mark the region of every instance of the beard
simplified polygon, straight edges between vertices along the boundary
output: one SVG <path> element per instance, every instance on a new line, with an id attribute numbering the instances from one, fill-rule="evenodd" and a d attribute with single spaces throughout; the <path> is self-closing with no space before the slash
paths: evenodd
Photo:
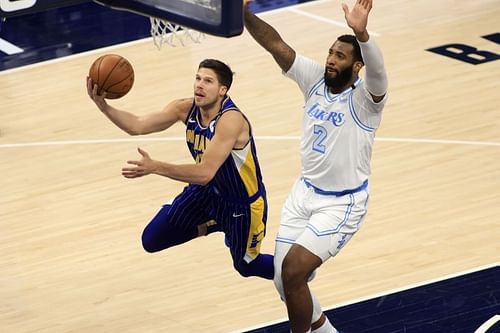
<path id="1" fill-rule="evenodd" d="M 325 68 L 324 78 L 325 84 L 334 91 L 340 91 L 344 90 L 346 86 L 351 80 L 353 76 L 353 64 L 349 67 L 344 69 L 337 73 L 337 75 L 333 78 L 329 76 L 329 73 L 328 73 Z"/>

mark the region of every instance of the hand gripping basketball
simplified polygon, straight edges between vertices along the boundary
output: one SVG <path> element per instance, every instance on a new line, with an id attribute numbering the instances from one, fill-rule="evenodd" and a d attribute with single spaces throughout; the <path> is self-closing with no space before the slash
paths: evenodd
<path id="1" fill-rule="evenodd" d="M 101 95 L 106 91 L 106 99 L 115 99 L 120 98 L 129 92 L 132 87 L 134 80 L 134 71 L 132 66 L 129 61 L 120 55 L 112 54 L 106 54 L 96 59 L 90 68 L 89 75 L 93 82 L 93 84 L 97 84 L 98 88 L 97 95 Z"/>

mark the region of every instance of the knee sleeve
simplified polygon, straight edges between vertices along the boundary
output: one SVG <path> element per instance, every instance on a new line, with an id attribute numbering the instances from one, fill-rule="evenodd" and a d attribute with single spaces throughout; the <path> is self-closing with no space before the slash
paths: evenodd
<path id="1" fill-rule="evenodd" d="M 141 237 L 142 245 L 145 251 L 149 253 L 152 253 L 157 252 L 162 250 L 163 248 L 159 243 L 157 239 L 158 237 L 153 229 L 154 228 L 150 228 L 146 227 L 143 232 Z"/>
<path id="2" fill-rule="evenodd" d="M 275 274 L 274 280 L 273 280 L 275 287 L 279 294 L 282 301 L 285 302 L 285 297 L 284 292 L 281 275 L 281 271 L 280 270 L 279 274 Z"/>
<path id="3" fill-rule="evenodd" d="M 160 251 L 176 245 L 179 245 L 197 237 L 198 233 L 197 226 L 190 227 L 189 229 L 182 229 L 177 226 L 179 225 L 172 224 L 169 218 L 170 205 L 164 205 L 162 208 L 153 219 L 145 228 L 142 235 L 142 244 L 145 251 L 151 253 Z"/>
<path id="4" fill-rule="evenodd" d="M 168 248 L 172 246 L 177 245 L 182 237 L 180 234 L 175 232 L 164 226 L 162 228 L 158 228 L 158 226 L 153 224 L 149 224 L 144 230 L 141 238 L 143 247 L 146 252 L 151 253 L 157 252 Z"/>
<path id="5" fill-rule="evenodd" d="M 317 298 L 313 292 L 311 290 L 311 295 L 313 306 L 313 312 L 312 319 L 311 323 L 314 323 L 319 320 L 322 314 L 323 313 L 319 302 Z"/>
<path id="6" fill-rule="evenodd" d="M 282 274 L 282 266 L 284 258 L 288 252 L 292 244 L 277 242 L 276 245 L 274 259 L 275 276 L 274 277 L 274 284 L 279 294 L 282 301 L 285 302 L 285 296 L 283 286 L 281 272 Z M 316 322 L 320 318 L 322 314 L 322 310 L 320 304 L 318 300 L 311 290 L 311 295 L 312 299 L 313 307 L 312 323 Z M 315 270 L 308 279 L 308 281 L 312 281 L 316 274 Z"/>
<path id="7" fill-rule="evenodd" d="M 276 242 L 275 252 L 274 257 L 274 266 L 275 272 L 274 279 L 274 283 L 282 301 L 285 302 L 285 297 L 282 280 L 282 266 L 284 258 L 288 252 L 292 244 L 284 243 L 280 242 Z"/>

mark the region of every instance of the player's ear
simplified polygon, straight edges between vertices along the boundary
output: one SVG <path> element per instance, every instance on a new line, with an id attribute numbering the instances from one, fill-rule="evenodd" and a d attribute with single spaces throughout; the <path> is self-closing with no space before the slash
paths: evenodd
<path id="1" fill-rule="evenodd" d="M 360 70 L 361 70 L 364 65 L 363 64 L 361 61 L 355 61 L 354 65 L 353 63 L 353 68 L 357 74 Z"/>
<path id="2" fill-rule="evenodd" d="M 221 85 L 219 91 L 222 96 L 226 95 L 228 90 L 227 86 L 223 85 Z"/>

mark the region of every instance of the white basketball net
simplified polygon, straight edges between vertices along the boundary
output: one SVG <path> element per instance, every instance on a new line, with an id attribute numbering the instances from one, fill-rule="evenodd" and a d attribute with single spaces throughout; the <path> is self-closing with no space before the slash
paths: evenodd
<path id="1" fill-rule="evenodd" d="M 199 43 L 205 38 L 205 34 L 202 32 L 179 25 L 166 20 L 152 17 L 150 17 L 151 27 L 151 33 L 154 45 L 160 50 L 164 44 L 174 47 L 179 45 L 184 46 L 192 42 Z"/>

